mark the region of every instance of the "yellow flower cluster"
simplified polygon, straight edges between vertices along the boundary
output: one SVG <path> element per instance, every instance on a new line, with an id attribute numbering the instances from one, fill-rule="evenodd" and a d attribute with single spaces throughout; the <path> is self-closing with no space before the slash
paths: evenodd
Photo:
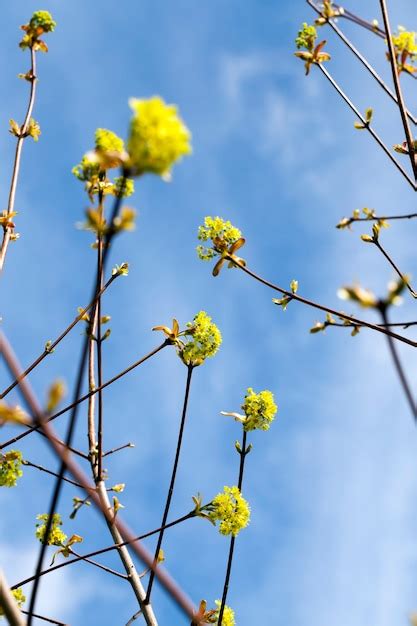
<path id="1" fill-rule="evenodd" d="M 130 132 L 128 141 L 129 165 L 134 175 L 138 176 L 148 172 L 169 178 L 171 168 L 181 157 L 191 153 L 190 133 L 177 113 L 177 107 L 173 105 L 167 105 L 159 96 L 144 100 L 131 98 L 129 103 L 134 113 L 130 125 Z"/>
<path id="2" fill-rule="evenodd" d="M 97 160 L 92 158 L 92 153 L 87 153 L 89 154 L 84 155 L 80 163 L 72 168 L 72 174 L 79 180 L 83 182 L 91 182 L 92 178 L 97 178 L 100 170 L 99 164 Z"/>
<path id="3" fill-rule="evenodd" d="M 198 232 L 198 239 L 204 242 L 211 241 L 212 247 L 207 247 L 200 244 L 197 248 L 198 255 L 201 260 L 210 260 L 217 256 L 221 256 L 229 247 L 237 242 L 241 237 L 241 231 L 232 225 L 230 221 L 226 221 L 219 217 L 213 217 L 207 216 L 204 221 L 204 225 L 200 225 Z"/>
<path id="4" fill-rule="evenodd" d="M 54 513 L 53 515 L 51 528 L 49 534 L 46 544 L 49 545 L 62 546 L 67 539 L 67 535 L 61 530 L 60 526 L 62 526 L 62 520 L 60 514 Z M 36 524 L 36 537 L 41 543 L 45 543 L 45 535 L 48 519 L 49 518 L 48 514 L 39 514 L 36 518 L 42 521 Z"/>
<path id="5" fill-rule="evenodd" d="M 234 611 L 227 605 L 225 605 L 222 620 L 222 626 L 235 626 L 235 618 Z M 214 616 L 216 619 L 215 624 L 219 624 L 218 623 L 219 614 L 221 606 L 221 601 L 216 599 L 215 603 L 218 607 L 216 612 Z"/>
<path id="6" fill-rule="evenodd" d="M 78 180 L 85 182 L 85 188 L 92 201 L 94 196 L 100 192 L 104 195 L 111 195 L 127 197 L 131 195 L 134 191 L 134 181 L 131 179 L 125 179 L 122 177 L 116 177 L 113 182 L 106 176 L 106 170 L 113 169 L 119 167 L 126 161 L 127 157 L 124 147 L 124 142 L 120 137 L 110 130 L 102 128 L 98 128 L 95 133 L 95 149 L 85 154 L 80 163 L 73 168 L 72 172 Z"/>
<path id="7" fill-rule="evenodd" d="M 193 322 L 187 324 L 188 330 L 184 333 L 189 340 L 181 342 L 178 353 L 181 358 L 186 365 L 198 366 L 202 364 L 206 358 L 213 357 L 218 350 L 222 342 L 222 338 L 221 333 L 217 326 L 211 321 L 211 317 L 204 311 L 200 311 L 194 318 Z"/>
<path id="8" fill-rule="evenodd" d="M 248 502 L 242 496 L 238 487 L 236 486 L 231 487 L 225 486 L 223 493 L 219 493 L 213 500 L 209 507 L 209 519 L 214 523 L 220 520 L 219 532 L 224 535 L 231 535 L 235 536 L 244 528 L 248 525 L 250 518 L 250 510 Z"/>
<path id="9" fill-rule="evenodd" d="M 17 479 L 21 477 L 23 473 L 21 469 L 22 461 L 22 453 L 17 450 L 11 450 L 4 454 L 0 454 L 0 486 L 11 487 L 16 486 Z"/>
<path id="10" fill-rule="evenodd" d="M 216 600 L 217 609 L 207 609 L 207 602 L 203 600 L 199 604 L 199 609 L 190 625 L 194 626 L 197 624 L 219 624 L 219 618 L 221 606 L 221 600 Z M 235 620 L 234 611 L 229 606 L 225 605 L 222 618 L 222 626 L 235 626 Z"/>
<path id="11" fill-rule="evenodd" d="M 124 141 L 113 132 L 107 129 L 102 128 L 98 128 L 95 133 L 95 147 L 97 151 L 102 153 L 113 152 L 117 152 L 121 153 L 124 149 Z"/>
<path id="12" fill-rule="evenodd" d="M 249 431 L 257 429 L 263 430 L 265 431 L 269 429 L 271 424 L 274 419 L 277 412 L 277 406 L 274 401 L 274 397 L 271 391 L 267 390 L 262 391 L 257 394 L 254 392 L 252 388 L 248 388 L 242 408 L 246 417 L 243 423 L 243 427 L 245 431 Z"/>
<path id="13" fill-rule="evenodd" d="M 295 40 L 295 43 L 298 50 L 304 48 L 311 52 L 314 48 L 315 42 L 317 38 L 317 31 L 315 27 L 304 22 L 301 27 Z"/>
<path id="14" fill-rule="evenodd" d="M 402 27 L 398 27 L 398 33 L 395 33 L 392 37 L 393 44 L 397 52 L 401 52 L 406 51 L 412 56 L 417 55 L 416 32 L 412 31 L 407 31 Z"/>
<path id="15" fill-rule="evenodd" d="M 11 590 L 15 600 L 19 607 L 21 607 L 26 600 L 25 594 L 24 596 L 21 586 L 19 588 Z M 4 616 L 5 613 L 3 608 L 1 604 L 0 605 L 0 616 Z"/>
<path id="16" fill-rule="evenodd" d="M 413 31 L 406 31 L 404 27 L 399 26 L 397 31 L 392 37 L 398 71 L 399 73 L 403 71 L 414 75 L 417 71 L 417 67 L 413 64 L 417 61 L 417 52 L 416 37 L 417 33 Z M 387 51 L 387 59 L 390 60 L 390 56 Z"/>
<path id="17" fill-rule="evenodd" d="M 326 39 L 316 45 L 317 31 L 314 26 L 310 26 L 306 23 L 303 23 L 302 28 L 299 30 L 297 38 L 295 40 L 296 46 L 298 51 L 293 54 L 305 62 L 306 75 L 308 75 L 313 64 L 320 64 L 331 59 L 330 55 L 322 50 L 326 43 Z M 326 10 L 328 14 L 332 12 L 331 5 L 328 3 L 324 3 L 328 5 Z M 320 23 L 321 26 L 323 21 L 319 19 L 316 23 Z M 325 16 L 323 24 L 328 20 Z"/>
<path id="18" fill-rule="evenodd" d="M 39 38 L 45 33 L 54 31 L 56 24 L 51 15 L 48 11 L 41 10 L 34 12 L 29 23 L 22 26 L 20 28 L 26 32 L 19 45 L 22 49 L 31 48 L 44 52 L 48 52 L 48 46 Z"/>

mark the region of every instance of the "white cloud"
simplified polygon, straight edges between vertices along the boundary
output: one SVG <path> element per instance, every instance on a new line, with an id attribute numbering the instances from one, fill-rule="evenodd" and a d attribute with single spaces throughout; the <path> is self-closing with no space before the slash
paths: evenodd
<path id="1" fill-rule="evenodd" d="M 297 162 L 302 162 L 301 172 L 310 170 L 313 156 L 307 147 L 315 145 L 318 151 L 335 143 L 336 137 L 329 124 L 324 111 L 324 95 L 318 87 L 318 81 L 313 77 L 306 81 L 300 81 L 298 73 L 294 72 L 294 65 L 286 54 L 280 54 L 275 50 L 268 53 L 251 52 L 239 55 L 225 54 L 220 58 L 219 83 L 226 98 L 227 113 L 226 136 L 232 132 L 241 132 L 246 134 L 252 145 L 256 146 L 259 156 L 274 161 L 277 167 L 293 165 Z M 307 98 L 310 102 L 307 109 L 306 105 Z M 304 143 L 299 143 L 302 136 Z"/>

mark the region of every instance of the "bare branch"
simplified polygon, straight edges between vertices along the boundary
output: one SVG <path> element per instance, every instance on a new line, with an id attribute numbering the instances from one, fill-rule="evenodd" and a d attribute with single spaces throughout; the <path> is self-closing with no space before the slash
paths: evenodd
<path id="1" fill-rule="evenodd" d="M 321 64 L 317 64 L 320 69 L 327 79 L 362 123 L 365 129 L 369 132 L 391 161 L 415 191 L 417 190 L 417 186 L 400 164 L 399 164 L 383 141 L 366 120 L 353 103 L 343 91 L 338 84 L 329 73 Z"/>
<path id="2" fill-rule="evenodd" d="M 388 45 L 390 61 L 392 72 L 394 85 L 397 97 L 398 104 L 405 134 L 413 173 L 416 181 L 417 179 L 417 165 L 414 144 L 414 140 L 411 133 L 406 113 L 406 109 L 400 83 L 399 76 L 391 30 L 386 2 L 385 0 L 380 0 L 380 5 L 384 22 Z"/>
<path id="3" fill-rule="evenodd" d="M 22 374 L 22 378 L 26 377 L 34 369 L 42 362 L 44 358 L 50 354 L 56 347 L 83 317 L 97 302 L 97 298 L 101 296 L 115 279 L 118 275 L 114 273 L 99 292 L 98 296 L 93 299 L 85 308 L 81 310 L 79 314 L 63 332 L 51 343 L 44 350 L 26 369 Z M 14 380 L 0 395 L 0 399 L 3 399 L 19 382 L 18 380 Z"/>
<path id="4" fill-rule="evenodd" d="M 37 80 L 36 71 L 36 52 L 32 46 L 30 50 L 31 56 L 31 68 L 28 74 L 31 86 L 28 107 L 23 124 L 20 130 L 20 134 L 17 140 L 14 163 L 8 201 L 8 205 L 6 211 L 6 217 L 12 217 L 14 210 L 17 185 L 20 171 L 21 156 L 24 142 L 32 114 L 35 101 Z M 8 245 L 11 239 L 12 228 L 5 226 L 2 243 L 0 250 L 0 274 L 3 268 L 7 251 Z"/>
<path id="5" fill-rule="evenodd" d="M 57 418 L 97 393 L 101 390 L 104 389 L 123 377 L 146 361 L 168 345 L 170 345 L 170 341 L 164 341 L 164 342 L 152 350 L 146 355 L 126 368 L 121 372 L 105 382 L 102 386 L 90 391 L 62 409 L 55 413 L 45 418 L 47 422 L 49 422 Z M 8 440 L 0 445 L 0 450 L 14 444 L 34 431 L 36 431 L 45 436 L 40 427 L 36 425 L 34 426 L 29 426 L 28 430 Z M 88 456 L 70 447 L 70 450 L 88 460 Z M 2 335 L 0 330 L 0 349 L 2 342 Z M 59 439 L 56 441 L 63 443 Z"/>
<path id="6" fill-rule="evenodd" d="M 290 291 L 284 289 L 264 279 L 253 272 L 248 268 L 242 265 L 234 264 L 241 270 L 259 282 L 272 289 L 288 297 L 293 300 L 298 301 L 306 305 L 331 314 L 348 321 L 355 325 L 366 327 L 398 340 L 413 347 L 417 347 L 417 342 L 414 341 L 406 337 L 394 333 L 383 326 L 374 324 L 348 315 L 344 313 L 330 308 L 300 296 Z"/>

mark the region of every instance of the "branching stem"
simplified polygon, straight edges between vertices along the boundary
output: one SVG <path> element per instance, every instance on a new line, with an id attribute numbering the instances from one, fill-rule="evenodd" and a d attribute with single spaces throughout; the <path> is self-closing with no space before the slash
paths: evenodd
<path id="1" fill-rule="evenodd" d="M 307 299 L 292 292 L 284 289 L 264 279 L 256 274 L 247 267 L 240 264 L 234 264 L 241 270 L 259 282 L 272 289 L 290 298 L 291 299 L 302 303 L 313 308 L 317 309 L 346 320 L 350 322 L 354 325 L 363 326 L 384 334 L 413 347 L 417 347 L 417 342 L 398 334 L 394 333 L 383 326 L 377 325 L 348 315 Z"/>
<path id="2" fill-rule="evenodd" d="M 77 562 L 84 561 L 90 558 L 116 550 L 122 547 L 147 538 L 158 533 L 162 530 L 165 530 L 183 522 L 196 516 L 195 512 L 191 510 L 191 512 L 169 523 L 164 527 L 155 529 L 139 536 L 133 538 L 127 541 L 123 541 L 91 552 L 84 555 L 77 555 L 76 558 L 66 560 L 43 571 L 39 574 L 42 576 Z M 10 589 L 15 589 L 31 582 L 34 580 L 34 576 L 25 579 L 14 584 Z"/>
<path id="3" fill-rule="evenodd" d="M 353 103 L 330 74 L 321 64 L 317 64 L 317 66 L 337 92 L 355 114 L 361 122 L 366 130 L 368 131 L 378 144 L 391 161 L 415 191 L 417 190 L 417 186 L 415 180 L 412 180 L 405 170 L 394 157 L 391 152 L 379 136 L 365 118 L 359 111 Z"/>
<path id="4" fill-rule="evenodd" d="M 8 205 L 6 211 L 6 216 L 9 217 L 13 214 L 14 210 L 17 185 L 20 171 L 21 157 L 23 145 L 32 115 L 36 94 L 37 77 L 36 74 L 36 53 L 32 46 L 30 50 L 31 57 L 30 82 L 31 83 L 29 101 L 27 111 L 22 125 L 20 131 L 20 135 L 17 139 L 13 169 L 9 194 Z M 0 274 L 3 269 L 8 246 L 11 238 L 11 228 L 7 226 L 4 230 L 2 244 L 0 250 Z"/>
<path id="5" fill-rule="evenodd" d="M 333 19 L 329 19 L 327 23 L 343 42 L 357 58 L 387 94 L 397 105 L 398 103 L 397 97 L 379 75 L 368 61 L 357 49 L 336 24 Z M 306 0 L 309 5 L 317 14 L 322 15 L 320 9 L 310 0 Z M 413 124 L 417 124 L 417 120 L 414 115 L 407 110 L 407 115 Z M 363 22 L 359 25 L 364 26 Z M 365 21 L 366 27 L 368 27 L 368 25 Z"/>
<path id="6" fill-rule="evenodd" d="M 21 378 L 25 377 L 39 365 L 56 347 L 83 317 L 95 304 L 97 300 L 94 298 L 87 307 L 81 310 L 79 314 L 63 332 L 30 364 L 22 374 Z M 104 286 L 99 291 L 98 297 L 100 297 L 117 277 L 117 274 L 111 276 Z M 19 382 L 18 380 L 14 380 L 0 395 L 0 399 L 3 399 Z"/>
<path id="7" fill-rule="evenodd" d="M 126 368 L 121 372 L 105 382 L 102 386 L 90 391 L 62 409 L 55 413 L 45 418 L 46 422 L 49 422 L 57 418 L 75 407 L 100 391 L 111 385 L 118 380 L 159 352 L 162 349 L 168 345 L 170 345 L 169 341 L 164 341 L 164 342 L 152 350 L 146 355 Z M 28 430 L 8 440 L 0 445 L 0 450 L 12 445 L 32 432 L 36 431 L 45 436 L 39 426 L 29 426 Z M 69 447 L 71 451 L 87 459 L 89 457 L 78 451 L 73 448 Z M 2 336 L 0 330 L 0 345 L 2 341 Z"/>
<path id="8" fill-rule="evenodd" d="M 414 298 L 417 298 L 417 294 L 411 286 L 408 281 L 407 277 L 403 274 L 394 261 L 391 257 L 383 247 L 379 241 L 380 240 L 374 240 L 373 243 L 380 251 L 389 263 L 406 286 L 408 290 Z"/>
<path id="9" fill-rule="evenodd" d="M 404 130 L 411 164 L 415 180 L 417 180 L 417 168 L 416 155 L 414 145 L 414 140 L 411 133 L 406 112 L 406 108 L 401 88 L 398 69 L 392 36 L 387 7 L 386 0 L 380 0 L 380 5 L 384 23 L 388 46 L 391 67 L 395 90 L 397 97 L 398 105 Z"/>

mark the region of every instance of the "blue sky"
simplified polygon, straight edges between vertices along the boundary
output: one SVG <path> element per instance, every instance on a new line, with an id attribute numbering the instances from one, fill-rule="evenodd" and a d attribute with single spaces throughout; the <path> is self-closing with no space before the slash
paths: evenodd
<path id="1" fill-rule="evenodd" d="M 252 270 L 284 286 L 297 277 L 303 295 L 346 310 L 336 297 L 337 288 L 356 280 L 382 294 L 393 274 L 376 250 L 358 239 L 364 228 L 342 233 L 333 226 L 356 208 L 371 207 L 382 213 L 413 212 L 415 196 L 367 134 L 353 131 L 353 117 L 317 70 L 306 78 L 301 63 L 293 57 L 293 40 L 302 20 L 312 21 L 312 12 L 304 2 L 279 3 L 266 1 L 154 2 L 50 2 L 42 7 L 31 0 L 18 0 L 4 7 L 0 62 L 3 90 L 1 102 L 0 187 L 6 204 L 14 143 L 6 131 L 9 118 L 22 119 L 28 86 L 15 75 L 27 69 L 27 58 L 17 47 L 19 28 L 36 8 L 50 9 L 59 25 L 48 41 L 51 52 L 39 59 L 39 94 L 34 115 L 43 128 L 39 144 L 26 143 L 17 200 L 19 240 L 9 251 L 2 286 L 3 327 L 23 364 L 29 363 L 89 299 L 95 262 L 89 235 L 75 228 L 87 205 L 81 184 L 72 177 L 71 168 L 92 145 L 95 127 L 107 127 L 125 136 L 129 118 L 128 98 L 158 95 L 177 105 L 193 136 L 193 155 L 176 167 L 170 185 L 150 176 L 138 182 L 135 196 L 128 202 L 138 209 L 137 230 L 114 243 L 112 262 L 130 261 L 130 276 L 117 281 L 104 299 L 103 310 L 112 315 L 112 335 L 104 351 L 106 379 L 157 345 L 159 338 L 149 329 L 177 317 L 183 324 L 204 308 L 224 333 L 220 353 L 195 372 L 182 459 L 171 517 L 190 510 L 191 496 L 200 490 L 207 500 L 236 479 L 238 458 L 232 445 L 240 433 L 236 424 L 219 415 L 220 410 L 238 410 L 247 386 L 274 391 L 280 415 L 268 433 L 255 433 L 245 479 L 245 494 L 252 506 L 252 523 L 239 537 L 229 597 L 238 625 L 401 626 L 417 605 L 415 519 L 417 511 L 417 440 L 414 426 L 391 364 L 384 338 L 363 330 L 355 339 L 343 331 L 310 336 L 308 329 L 321 315 L 292 303 L 285 313 L 271 303 L 274 294 L 233 269 L 213 279 L 210 266 L 195 258 L 196 230 L 205 215 L 221 215 L 241 228 L 248 242 L 242 252 Z M 108 459 L 111 482 L 126 482 L 123 517 L 140 533 L 158 525 L 169 475 L 187 371 L 172 350 L 167 350 L 106 392 L 106 448 L 133 440 L 137 446 Z M 104 573 L 77 565 L 45 578 L 39 610 L 73 625 L 125 624 L 136 609 L 129 589 Z M 221 595 L 228 542 L 203 520 L 194 520 L 166 535 L 167 568 L 196 603 L 203 597 L 211 603 Z M 28 467 L 18 489 L 1 493 L 0 561 L 11 583 L 31 572 L 36 554 L 34 517 L 47 509 L 51 482 Z M 361 110 L 373 105 L 376 127 L 389 146 L 404 140 L 397 111 L 329 32 L 330 70 Z M 57 375 L 73 385 L 82 335 L 78 328 L 30 378 L 41 399 Z M 382 239 L 402 269 L 415 275 L 413 222 L 393 224 Z M 65 519 L 65 530 L 85 535 L 85 550 L 108 545 L 107 531 L 92 510 L 82 510 L 74 522 Z M 344 23 L 347 32 L 390 81 L 382 43 Z M 163 591 L 155 588 L 154 602 L 162 626 L 187 623 Z M 27 437 L 22 449 L 29 460 L 54 468 L 57 464 L 41 439 Z M 412 0 L 392 2 L 392 23 L 415 27 Z M 352 1 L 348 8 L 370 18 L 378 16 L 378 2 Z M 410 347 L 399 348 L 412 381 L 417 373 L 417 362 Z M 70 512 L 74 490 L 65 488 L 59 509 L 64 517 Z M 85 410 L 79 412 L 77 445 L 85 446 Z M 413 303 L 406 300 L 396 319 L 414 319 Z M 415 82 L 404 78 L 405 91 L 413 108 Z M 102 561 L 118 567 L 116 558 Z M 63 432 L 65 420 L 55 426 Z"/>

